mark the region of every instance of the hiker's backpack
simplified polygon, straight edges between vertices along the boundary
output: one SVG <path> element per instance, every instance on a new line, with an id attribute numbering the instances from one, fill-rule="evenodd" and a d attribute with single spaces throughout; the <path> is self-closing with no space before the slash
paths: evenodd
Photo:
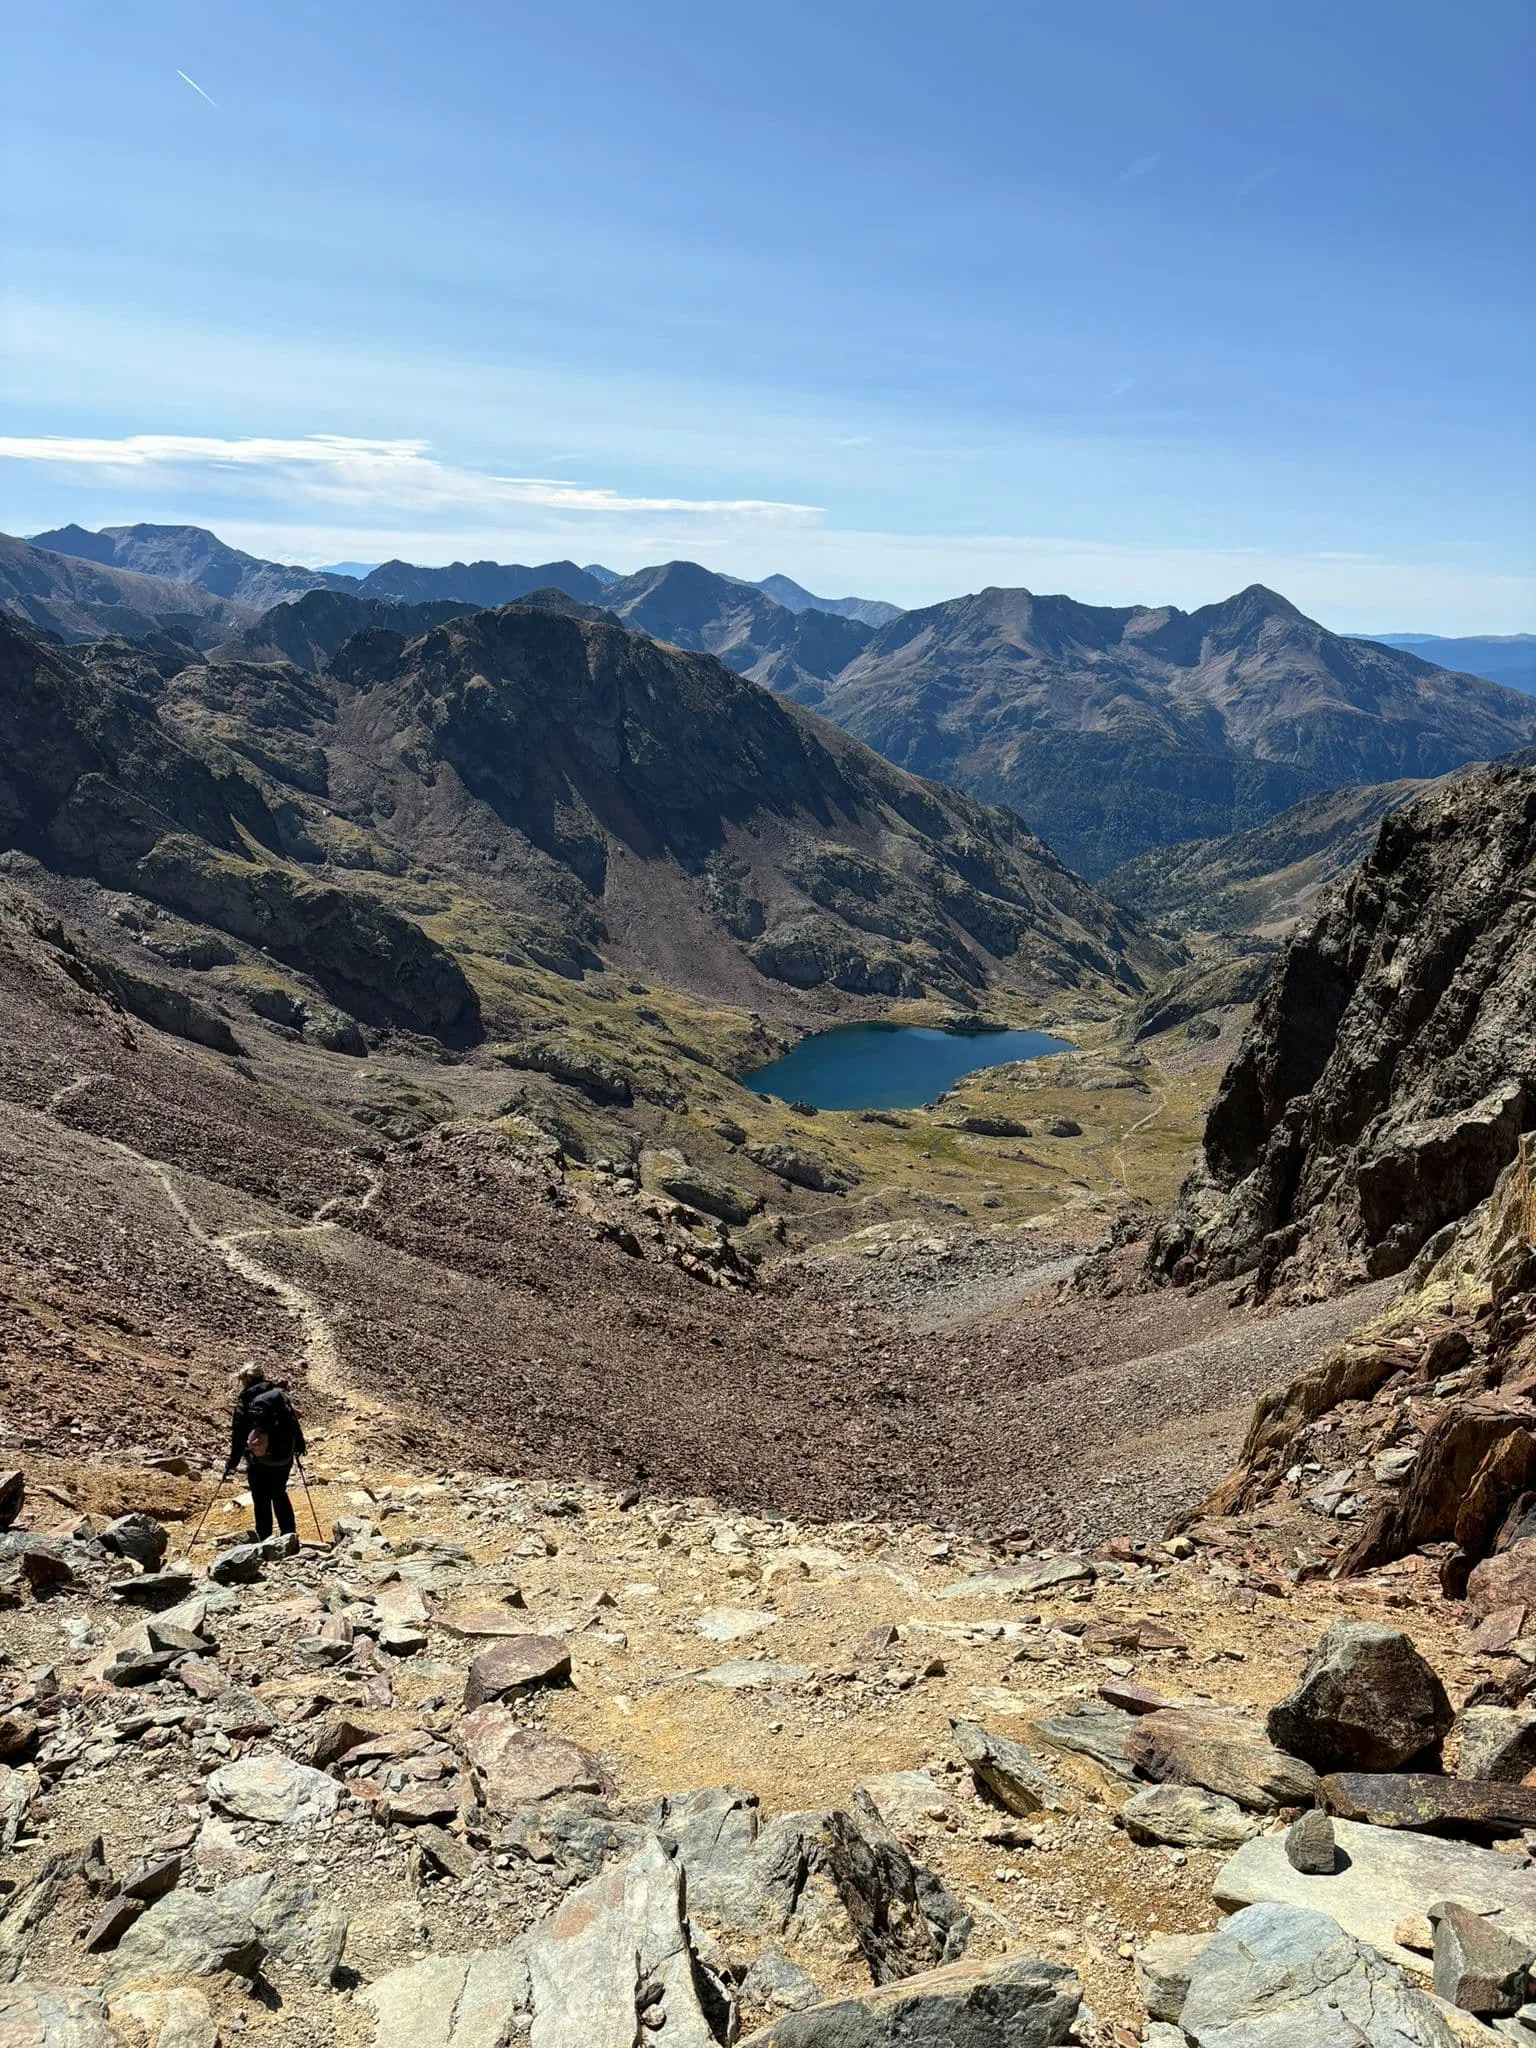
<path id="1" fill-rule="evenodd" d="M 286 1395 L 280 1387 L 266 1386 L 252 1394 L 245 1405 L 250 1436 L 266 1438 L 266 1449 L 256 1454 L 268 1461 L 280 1462 L 292 1459 L 295 1450 L 296 1420 Z"/>

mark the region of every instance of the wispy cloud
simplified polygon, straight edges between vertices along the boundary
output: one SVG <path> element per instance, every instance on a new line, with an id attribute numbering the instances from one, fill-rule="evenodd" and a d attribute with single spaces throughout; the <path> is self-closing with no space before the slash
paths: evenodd
<path id="1" fill-rule="evenodd" d="M 1163 151 L 1156 151 L 1134 161 L 1121 172 L 1113 181 L 1115 187 L 1125 187 L 1143 178 L 1155 168 L 1163 159 Z"/>
<path id="2" fill-rule="evenodd" d="M 552 478 L 504 476 L 437 460 L 426 441 L 369 439 L 318 434 L 297 438 L 136 435 L 116 439 L 69 436 L 0 436 L 0 461 L 63 467 L 92 482 L 132 483 L 141 488 L 216 488 L 238 482 L 246 491 L 280 499 L 294 511 L 321 505 L 382 514 L 504 514 L 515 507 L 606 518 L 662 514 L 805 526 L 821 519 L 821 507 L 768 500 L 630 496 L 603 486 Z"/>
<path id="3" fill-rule="evenodd" d="M 183 71 L 178 68 L 175 74 L 211 106 L 217 109 L 218 104 L 199 84 Z"/>
<path id="4" fill-rule="evenodd" d="M 1235 189 L 1234 196 L 1240 199 L 1245 197 L 1273 179 L 1280 168 L 1278 164 L 1270 164 L 1242 179 Z"/>
<path id="5" fill-rule="evenodd" d="M 1109 389 L 1108 397 L 1113 400 L 1123 396 L 1135 387 L 1137 381 L 1135 377 L 1125 377 L 1115 382 Z"/>

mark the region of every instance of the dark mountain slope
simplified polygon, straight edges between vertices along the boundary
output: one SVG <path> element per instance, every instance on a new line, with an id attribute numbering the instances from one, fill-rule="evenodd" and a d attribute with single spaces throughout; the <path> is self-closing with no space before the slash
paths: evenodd
<path id="1" fill-rule="evenodd" d="M 74 524 L 32 537 L 35 546 L 109 567 L 194 585 L 215 595 L 261 610 L 314 589 L 355 589 L 354 579 L 337 574 L 266 561 L 229 546 L 208 530 L 188 525 L 165 526 L 141 523 L 89 532 Z"/>
<path id="2" fill-rule="evenodd" d="M 1412 779 L 1335 790 L 1303 801 L 1259 826 L 1218 839 L 1193 841 L 1150 851 L 1113 869 L 1099 884 L 1106 894 L 1147 922 L 1185 932 L 1268 930 L 1313 915 L 1320 892 L 1354 868 L 1370 851 L 1383 818 L 1421 795 L 1428 786 L 1423 780 Z"/>
<path id="3" fill-rule="evenodd" d="M 143 641 L 179 640 L 189 649 L 207 647 L 254 622 L 255 611 L 192 585 L 106 567 L 0 534 L 0 613 L 72 644 L 114 635 Z"/>
<path id="4" fill-rule="evenodd" d="M 1200 1160 L 1185 1185 L 1177 1213 L 1154 1245 L 1153 1267 L 1179 1280 L 1224 1277 L 1256 1268 L 1258 1287 L 1328 1294 L 1344 1281 L 1398 1273 L 1442 1226 L 1463 1216 L 1488 1193 L 1536 1118 L 1536 769 L 1500 767 L 1457 777 L 1384 821 L 1372 856 L 1280 958 L 1209 1115 Z"/>
<path id="5" fill-rule="evenodd" d="M 825 692 L 821 709 L 895 761 L 1016 809 L 1076 868 L 1095 876 L 1151 847 L 1245 830 L 1310 795 L 1349 784 L 1438 776 L 1462 764 L 1512 751 L 1536 738 L 1536 704 L 1472 676 L 1451 674 L 1409 654 L 1332 635 L 1273 592 L 1257 586 L 1201 611 L 1099 608 L 997 588 L 906 615 L 882 628 Z"/>
<path id="6" fill-rule="evenodd" d="M 612 944 L 685 985 L 749 996 L 759 975 L 799 988 L 829 986 L 860 994 L 965 993 L 995 978 L 1028 989 L 1155 976 L 1171 957 L 1065 870 L 1016 819 L 896 771 L 856 741 L 750 685 L 710 656 L 682 652 L 611 624 L 517 605 L 451 622 L 408 644 L 381 633 L 351 642 L 332 665 L 342 699 L 331 769 L 337 796 L 384 819 L 416 859 L 457 866 L 508 907 L 587 921 Z"/>
<path id="7" fill-rule="evenodd" d="M 816 704 L 824 685 L 857 657 L 872 636 L 870 627 L 813 607 L 794 612 L 756 587 L 715 574 L 694 563 L 678 561 L 640 571 L 605 587 L 600 601 L 627 624 L 675 646 L 714 654 L 739 674 L 799 701 Z"/>
<path id="8" fill-rule="evenodd" d="M 324 667 L 346 641 L 359 632 L 382 627 L 410 636 L 428 631 L 433 626 L 475 608 L 466 600 L 441 600 L 421 604 L 316 590 L 267 610 L 255 624 L 209 651 L 214 661 L 289 662 L 312 672 Z"/>
<path id="9" fill-rule="evenodd" d="M 358 594 L 368 598 L 387 598 L 414 604 L 453 600 L 470 604 L 477 608 L 494 608 L 520 600 L 538 589 L 555 588 L 583 601 L 602 602 L 604 585 L 595 577 L 568 560 L 531 566 L 483 561 L 426 568 L 393 559 L 371 572 L 358 587 Z"/>
<path id="10" fill-rule="evenodd" d="M 0 771 L 0 850 L 16 848 L 58 870 L 90 876 L 117 890 L 131 890 L 303 968 L 344 1008 L 372 1022 L 473 1035 L 479 1017 L 473 992 L 458 965 L 415 924 L 358 890 L 339 888 L 284 859 L 285 828 L 263 789 L 224 749 L 193 744 L 162 713 L 163 680 L 151 664 L 114 656 L 100 665 L 70 659 L 0 622 L 0 727 L 8 736 Z M 259 687 L 264 701 L 278 675 L 269 669 Z"/>

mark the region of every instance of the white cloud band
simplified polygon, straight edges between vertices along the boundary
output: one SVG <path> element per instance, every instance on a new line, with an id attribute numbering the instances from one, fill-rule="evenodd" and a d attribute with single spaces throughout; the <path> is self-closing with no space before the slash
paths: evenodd
<path id="1" fill-rule="evenodd" d="M 387 513 L 503 513 L 516 507 L 601 517 L 662 514 L 796 526 L 814 525 L 822 516 L 819 507 L 757 499 L 717 500 L 625 495 L 607 488 L 558 479 L 503 476 L 445 463 L 433 456 L 427 441 L 379 440 L 322 434 L 293 438 L 229 438 L 144 434 L 117 438 L 61 436 L 0 436 L 0 460 L 67 468 L 98 482 L 120 482 L 132 477 L 140 486 L 231 483 L 283 497 L 290 505 L 319 503 Z"/>

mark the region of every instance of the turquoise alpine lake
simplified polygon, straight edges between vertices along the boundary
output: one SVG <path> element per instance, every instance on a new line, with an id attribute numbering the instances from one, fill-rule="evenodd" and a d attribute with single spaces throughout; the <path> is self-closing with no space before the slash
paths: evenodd
<path id="1" fill-rule="evenodd" d="M 823 1111 L 914 1108 L 929 1104 L 962 1076 L 986 1068 L 1072 1050 L 1070 1043 L 1039 1031 L 1013 1030 L 980 1034 L 958 1034 L 937 1029 L 874 1023 L 845 1026 L 805 1038 L 786 1056 L 743 1077 L 743 1084 L 757 1093 L 807 1103 Z"/>

